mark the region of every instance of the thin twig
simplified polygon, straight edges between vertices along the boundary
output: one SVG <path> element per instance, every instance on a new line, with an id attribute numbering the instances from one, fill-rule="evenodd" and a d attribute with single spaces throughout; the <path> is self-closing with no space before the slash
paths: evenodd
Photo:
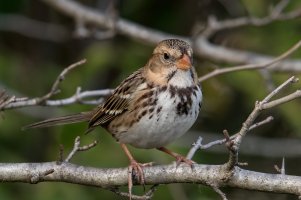
<path id="1" fill-rule="evenodd" d="M 126 192 L 122 192 L 116 189 L 111 189 L 113 190 L 109 190 L 116 194 L 122 197 L 126 197 L 132 200 L 151 200 L 152 198 L 152 194 L 151 196 L 145 195 L 140 196 L 138 195 L 134 195 Z"/>
<path id="2" fill-rule="evenodd" d="M 261 102 L 263 104 L 264 104 L 270 101 L 270 99 L 274 96 L 279 93 L 280 90 L 282 90 L 290 84 L 295 83 L 299 81 L 299 79 L 293 76 L 291 77 L 275 89 L 266 96 Z"/>
<path id="3" fill-rule="evenodd" d="M 202 138 L 203 137 L 199 136 L 196 142 L 192 144 L 192 146 L 189 151 L 186 157 L 186 158 L 191 160 L 196 152 L 202 145 Z"/>
<path id="4" fill-rule="evenodd" d="M 270 102 L 269 102 L 271 98 L 277 94 L 282 90 L 287 87 L 288 84 L 294 83 L 299 80 L 293 76 L 286 81 L 265 97 L 262 101 L 258 102 L 256 102 L 254 109 L 243 124 L 235 139 L 233 139 L 234 144 L 233 145 L 233 149 L 237 152 L 235 153 L 230 153 L 229 161 L 226 165 L 228 169 L 233 169 L 234 165 L 237 163 L 238 159 L 238 151 L 243 138 L 244 138 L 247 133 L 257 117 L 263 110 L 268 109 L 297 98 L 301 96 L 301 90 L 297 90 L 296 92 Z M 235 161 L 237 162 L 232 162 Z"/>
<path id="5" fill-rule="evenodd" d="M 220 196 L 222 200 L 228 200 L 224 192 L 222 191 L 221 190 L 219 187 L 214 184 L 209 184 L 210 187 Z"/>
<path id="6" fill-rule="evenodd" d="M 291 0 L 283 0 L 279 1 L 274 7 L 273 6 L 270 12 L 271 14 L 269 15 L 273 18 L 277 18 L 283 11 L 287 6 L 290 1 Z"/>
<path id="7" fill-rule="evenodd" d="M 298 90 L 293 93 L 283 97 L 270 102 L 263 105 L 262 105 L 261 109 L 267 109 L 280 105 L 284 103 L 286 103 L 295 99 L 301 97 L 301 90 Z"/>
<path id="8" fill-rule="evenodd" d="M 111 191 L 120 196 L 123 197 L 131 198 L 133 200 L 151 200 L 153 196 L 155 191 L 156 191 L 158 186 L 160 185 L 158 184 L 156 184 L 152 186 L 151 187 L 145 194 L 141 196 L 137 195 L 134 195 L 130 193 L 122 192 L 117 189 L 112 189 L 109 191 Z"/>
<path id="9" fill-rule="evenodd" d="M 225 137 L 224 139 L 217 140 L 210 142 L 209 143 L 200 145 L 199 149 L 207 149 L 212 147 L 213 146 L 217 145 L 221 145 L 225 143 L 226 141 Z M 251 127 L 250 125 L 249 131 L 250 131 L 261 126 L 266 124 L 272 121 L 274 117 L 270 116 L 265 119 L 252 125 Z M 236 134 L 235 134 L 231 136 L 230 135 L 230 140 L 231 140 L 235 139 L 238 134 L 237 132 Z"/>
<path id="10" fill-rule="evenodd" d="M 3 90 L 1 91 L 0 92 L 0 111 L 5 109 L 2 109 L 7 105 L 11 103 L 12 102 L 14 102 L 16 98 L 14 96 L 10 96 L 5 93 L 7 92 Z"/>
<path id="11" fill-rule="evenodd" d="M 277 21 L 282 21 L 290 19 L 294 19 L 300 16 L 301 14 L 301 10 L 299 9 L 294 10 L 287 13 L 282 13 L 284 8 L 288 5 L 287 4 L 286 0 L 282 1 L 280 1 L 276 6 L 272 8 L 267 16 L 260 18 L 249 16 L 237 18 L 218 21 L 214 16 L 210 16 L 208 19 L 207 27 L 200 33 L 202 36 L 208 38 L 214 34 L 220 31 L 227 29 L 232 29 L 244 26 L 263 26 L 271 23 Z"/>
<path id="12" fill-rule="evenodd" d="M 80 136 L 77 136 L 75 139 L 72 151 L 71 151 L 67 157 L 64 161 L 65 162 L 69 162 L 73 156 L 74 156 L 76 152 L 81 151 L 85 151 L 90 149 L 96 146 L 98 142 L 96 141 L 95 141 L 92 143 L 91 144 L 80 147 Z"/>
<path id="13" fill-rule="evenodd" d="M 285 159 L 283 156 L 282 162 L 281 171 L 280 171 L 282 175 L 285 175 L 286 174 L 285 165 Z"/>
<path id="14" fill-rule="evenodd" d="M 89 144 L 78 148 L 77 151 L 85 151 L 90 149 L 94 147 L 98 144 L 98 142 L 96 139 L 95 141 Z"/>
<path id="15" fill-rule="evenodd" d="M 64 80 L 66 75 L 72 70 L 77 67 L 85 63 L 86 61 L 86 59 L 83 59 L 77 62 L 72 64 L 63 70 L 59 75 L 53 84 L 51 88 L 50 92 L 43 96 L 38 100 L 38 104 L 43 103 L 48 99 L 59 92 L 58 87 L 59 89 L 59 84 Z"/>
<path id="16" fill-rule="evenodd" d="M 35 184 L 39 182 L 40 182 L 40 180 L 44 178 L 46 176 L 53 173 L 54 171 L 54 169 L 49 169 L 40 173 L 38 172 L 32 174 L 30 178 L 30 183 Z"/>
<path id="17" fill-rule="evenodd" d="M 59 106 L 63 106 L 72 104 L 77 103 L 92 105 L 97 105 L 101 103 L 105 97 L 111 94 L 113 90 L 109 89 L 104 89 L 102 90 L 85 91 L 78 93 L 76 93 L 72 96 L 64 99 L 52 100 L 46 100 L 43 105 L 48 106 L 55 106 L 55 107 Z M 22 98 L 22 100 L 16 101 L 15 100 L 10 102 L 10 103 L 5 104 L 5 106 L 1 109 L 4 110 L 19 108 L 24 107 L 37 106 L 39 98 L 27 99 L 29 98 Z M 87 98 L 97 98 L 94 100 L 83 100 Z"/>
<path id="18" fill-rule="evenodd" d="M 278 165 L 274 165 L 275 170 L 279 173 L 283 175 L 287 174 L 286 173 L 285 166 L 285 159 L 283 156 L 282 161 L 281 168 L 278 167 Z"/>
<path id="19" fill-rule="evenodd" d="M 267 118 L 250 126 L 249 131 L 250 131 L 261 126 L 266 124 L 270 122 L 274 119 L 272 116 L 268 116 Z"/>
<path id="20" fill-rule="evenodd" d="M 198 78 L 198 82 L 202 82 L 206 80 L 219 75 L 228 73 L 232 72 L 248 70 L 262 69 L 273 65 L 273 64 L 277 63 L 282 60 L 286 58 L 298 49 L 300 48 L 301 44 L 301 40 L 299 40 L 299 41 L 286 51 L 284 53 L 277 57 L 272 60 L 266 62 L 251 64 L 241 65 L 229 68 L 217 69 L 216 69 L 209 73 L 205 75 Z"/>
<path id="21" fill-rule="evenodd" d="M 61 143 L 59 146 L 59 158 L 58 159 L 59 163 L 63 162 L 64 160 L 64 147 Z"/>
<path id="22" fill-rule="evenodd" d="M 80 136 L 77 136 L 75 139 L 72 151 L 70 152 L 65 160 L 65 162 L 69 162 L 74 155 L 78 150 L 80 143 Z"/>

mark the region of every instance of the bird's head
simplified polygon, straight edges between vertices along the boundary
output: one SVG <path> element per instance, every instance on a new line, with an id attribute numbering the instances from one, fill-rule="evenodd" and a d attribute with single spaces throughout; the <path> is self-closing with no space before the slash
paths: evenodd
<path id="1" fill-rule="evenodd" d="M 177 39 L 168 39 L 162 41 L 158 44 L 154 50 L 151 58 L 146 66 L 146 70 L 148 75 L 153 82 L 161 84 L 166 84 L 174 78 L 181 75 L 184 79 L 185 73 L 191 80 L 194 77 L 191 77 L 191 73 L 194 73 L 193 64 L 192 54 L 193 54 L 191 46 L 187 42 Z"/>

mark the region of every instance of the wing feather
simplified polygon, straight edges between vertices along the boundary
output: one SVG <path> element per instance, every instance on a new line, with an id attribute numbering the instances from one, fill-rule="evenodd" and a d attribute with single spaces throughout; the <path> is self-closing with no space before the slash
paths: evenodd
<path id="1" fill-rule="evenodd" d="M 99 125 L 103 125 L 108 123 L 114 119 L 117 116 L 123 113 L 128 109 L 129 103 L 133 98 L 133 93 L 138 90 L 137 89 L 139 86 L 145 82 L 145 78 L 143 76 L 143 70 L 141 69 L 132 74 L 126 79 L 115 89 L 113 93 L 104 103 L 104 104 L 97 109 L 89 122 L 89 130 Z"/>

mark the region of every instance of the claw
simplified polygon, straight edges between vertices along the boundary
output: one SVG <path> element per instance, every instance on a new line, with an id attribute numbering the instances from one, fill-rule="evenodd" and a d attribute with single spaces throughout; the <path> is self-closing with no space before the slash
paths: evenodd
<path id="1" fill-rule="evenodd" d="M 188 164 L 193 170 L 195 162 L 191 160 L 184 157 L 185 156 L 177 155 L 176 158 L 176 165 L 177 167 L 182 163 L 184 163 Z"/>
<path id="2" fill-rule="evenodd" d="M 148 166 L 152 166 L 152 163 L 147 163 L 141 164 L 143 163 L 138 163 L 133 157 L 127 148 L 126 145 L 121 143 L 121 146 L 126 154 L 130 161 L 130 164 L 128 168 L 128 181 L 129 199 L 131 200 L 132 196 L 133 179 L 133 175 L 134 175 L 136 180 L 138 180 L 138 183 L 142 185 L 143 185 L 145 191 L 145 179 L 144 175 L 143 168 Z"/>
<path id="3" fill-rule="evenodd" d="M 143 185 L 144 191 L 145 189 L 145 179 L 143 169 L 145 167 L 152 166 L 153 163 L 138 163 L 136 160 L 132 159 L 128 168 L 128 184 L 129 196 L 131 200 L 132 195 L 133 179 L 133 175 L 138 180 L 139 184 Z"/>
<path id="4" fill-rule="evenodd" d="M 176 159 L 176 166 L 177 168 L 180 164 L 181 163 L 183 162 L 187 164 L 191 167 L 192 170 L 194 168 L 193 164 L 194 166 L 195 162 L 189 159 L 188 159 L 181 155 L 171 151 L 170 150 L 165 148 L 166 147 L 159 147 L 161 148 L 156 148 L 159 150 L 168 154 L 172 156 Z"/>

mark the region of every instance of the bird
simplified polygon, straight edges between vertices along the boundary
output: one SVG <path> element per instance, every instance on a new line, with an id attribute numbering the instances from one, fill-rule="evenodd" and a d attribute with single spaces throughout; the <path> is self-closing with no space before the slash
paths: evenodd
<path id="1" fill-rule="evenodd" d="M 49 119 L 28 125 L 24 127 L 25 129 L 32 128 L 39 128 L 81 122 L 88 122 L 87 133 L 93 130 L 98 126 L 102 127 L 108 131 L 116 140 L 121 146 L 130 162 L 129 166 L 138 176 L 141 183 L 144 181 L 143 168 L 145 165 L 136 161 L 128 149 L 126 145 L 130 145 L 137 148 L 148 149 L 157 149 L 166 153 L 174 157 L 178 164 L 184 162 L 191 166 L 195 163 L 191 160 L 164 147 L 186 133 L 196 121 L 200 111 L 203 97 L 201 88 L 196 71 L 193 65 L 193 54 L 192 47 L 185 41 L 178 39 L 167 39 L 158 43 L 146 64 L 141 68 L 134 72 L 121 82 L 107 99 L 100 105 L 91 111 L 60 117 Z"/>

